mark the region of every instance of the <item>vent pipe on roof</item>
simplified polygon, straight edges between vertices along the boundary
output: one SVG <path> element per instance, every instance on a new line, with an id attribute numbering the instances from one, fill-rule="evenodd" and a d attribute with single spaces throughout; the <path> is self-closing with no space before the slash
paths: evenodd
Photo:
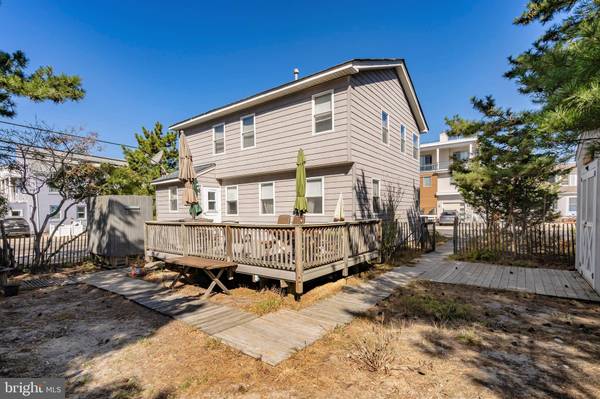
<path id="1" fill-rule="evenodd" d="M 298 68 L 294 68 L 293 72 L 294 76 L 294 80 L 298 80 L 299 74 L 299 70 Z"/>

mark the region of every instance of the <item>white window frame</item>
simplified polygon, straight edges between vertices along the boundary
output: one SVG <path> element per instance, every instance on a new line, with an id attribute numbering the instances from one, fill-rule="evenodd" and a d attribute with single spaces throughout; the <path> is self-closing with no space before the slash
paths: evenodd
<path id="1" fill-rule="evenodd" d="M 23 210 L 21 209 L 10 209 L 10 216 L 15 217 L 23 217 Z M 16 213 L 18 214 L 13 214 Z"/>
<path id="2" fill-rule="evenodd" d="M 168 204 L 169 208 L 169 213 L 177 213 L 179 210 L 179 191 L 177 186 L 170 186 L 168 189 L 168 196 L 169 200 Z M 172 205 L 173 195 L 172 191 L 173 187 L 175 190 L 176 209 L 172 209 Z"/>
<path id="3" fill-rule="evenodd" d="M 413 157 L 415 160 L 419 160 L 419 148 L 420 138 L 418 134 L 417 133 L 413 133 Z M 416 144 L 415 141 L 415 137 L 416 139 Z"/>
<path id="4" fill-rule="evenodd" d="M 381 139 L 383 144 L 389 147 L 390 145 L 391 140 L 390 135 L 390 120 L 391 116 L 390 116 L 389 112 L 385 111 L 386 110 L 381 109 L 380 117 L 381 123 Z M 387 127 L 386 125 L 387 131 L 387 142 L 383 141 L 383 127 L 384 129 L 383 122 L 383 116 L 384 112 L 387 116 Z"/>
<path id="5" fill-rule="evenodd" d="M 75 215 L 77 220 L 87 220 L 87 207 L 84 205 L 76 205 L 75 211 Z M 78 215 L 79 211 L 78 210 L 79 208 L 83 208 L 83 212 L 84 216 L 83 218 L 79 218 Z"/>
<path id="6" fill-rule="evenodd" d="M 329 133 L 335 131 L 335 91 L 332 89 L 325 91 L 312 95 L 311 99 L 312 109 L 312 134 L 317 135 Z M 330 130 L 320 132 L 316 132 L 315 109 L 315 98 L 327 94 L 331 94 L 331 115 L 332 121 Z"/>
<path id="7" fill-rule="evenodd" d="M 577 179 L 577 174 L 569 174 L 568 177 L 568 185 L 571 186 L 577 186 L 577 182 L 578 178 Z"/>
<path id="8" fill-rule="evenodd" d="M 207 188 L 206 191 L 206 212 L 209 212 L 214 213 L 218 212 L 218 208 L 219 206 L 217 196 L 217 189 Z M 210 203 L 214 201 L 215 207 L 214 209 L 210 209 Z M 210 193 L 214 193 L 215 199 L 211 201 L 210 198 Z"/>
<path id="9" fill-rule="evenodd" d="M 380 179 L 372 178 L 372 204 L 372 209 L 374 213 L 380 213 L 382 212 L 381 195 L 381 181 Z M 375 209 L 375 201 L 373 201 L 373 199 L 375 196 L 375 189 L 374 191 L 375 182 L 377 182 L 377 197 L 379 201 L 379 205 L 380 209 L 378 210 Z"/>
<path id="10" fill-rule="evenodd" d="M 242 151 L 245 150 L 251 149 L 256 147 L 257 143 L 256 119 L 256 115 L 257 114 L 253 113 L 252 114 L 248 114 L 241 117 L 239 122 L 240 126 L 240 147 Z M 243 133 L 243 120 L 249 117 L 253 117 L 253 127 L 254 141 L 253 139 L 254 144 L 253 146 L 245 147 L 244 148 Z"/>
<path id="11" fill-rule="evenodd" d="M 306 180 L 308 187 L 308 181 L 311 180 L 321 180 L 321 184 L 322 188 L 321 192 L 322 204 L 322 212 L 320 213 L 308 213 L 307 211 L 307 215 L 324 215 L 325 213 L 325 180 L 324 176 L 311 176 L 313 177 L 308 177 Z M 307 199 L 308 201 L 308 197 L 306 197 Z"/>
<path id="12" fill-rule="evenodd" d="M 265 182 L 262 182 L 258 183 L 259 199 L 259 215 L 275 215 L 276 213 L 276 202 L 275 185 L 275 181 L 269 181 Z M 262 210 L 262 185 L 264 185 L 265 184 L 272 184 L 273 188 L 273 212 L 271 213 L 263 213 Z"/>
<path id="13" fill-rule="evenodd" d="M 566 210 L 566 214 L 571 216 L 576 215 L 577 215 L 577 197 L 575 196 L 570 196 L 565 198 L 567 198 Z M 574 199 L 575 201 L 575 211 L 571 211 L 570 206 L 571 199 Z"/>
<path id="14" fill-rule="evenodd" d="M 406 151 L 406 126 L 403 124 L 401 124 L 400 129 L 400 147 L 401 153 L 405 153 Z"/>
<path id="15" fill-rule="evenodd" d="M 226 140 L 225 123 L 221 123 L 219 124 L 213 125 L 212 130 L 212 135 L 213 151 L 213 155 L 224 155 L 226 152 Z M 216 151 L 216 147 L 215 128 L 220 127 L 218 126 L 223 126 L 223 152 L 217 153 Z"/>
<path id="16" fill-rule="evenodd" d="M 237 185 L 227 185 L 229 186 L 225 186 L 225 212 L 226 216 L 239 216 L 239 186 Z M 236 212 L 235 214 L 229 213 L 229 209 L 228 204 L 229 200 L 228 199 L 228 189 L 234 187 L 235 187 L 236 191 Z"/>
<path id="17" fill-rule="evenodd" d="M 423 187 L 427 187 L 428 188 L 432 187 L 432 177 L 430 176 L 423 176 Z M 425 179 L 428 179 L 429 183 L 427 186 L 425 183 Z"/>

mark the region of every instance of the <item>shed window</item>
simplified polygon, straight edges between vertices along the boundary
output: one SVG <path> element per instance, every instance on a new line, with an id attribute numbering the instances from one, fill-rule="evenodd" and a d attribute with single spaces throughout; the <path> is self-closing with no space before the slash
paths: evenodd
<path id="1" fill-rule="evenodd" d="M 225 124 L 221 124 L 213 127 L 213 148 L 214 154 L 220 154 L 225 152 Z"/>
<path id="2" fill-rule="evenodd" d="M 321 133 L 333 130 L 333 91 L 320 94 L 313 96 L 313 127 L 314 133 Z"/>
<path id="3" fill-rule="evenodd" d="M 415 133 L 413 133 L 413 157 L 414 159 L 418 159 L 419 149 L 419 138 L 417 134 Z"/>
<path id="4" fill-rule="evenodd" d="M 405 152 L 406 142 L 406 129 L 404 125 L 401 125 L 400 130 L 400 142 L 401 152 L 403 153 Z"/>
<path id="5" fill-rule="evenodd" d="M 373 179 L 372 184 L 372 188 L 373 192 L 372 195 L 373 211 L 378 214 L 381 210 L 380 188 L 380 181 L 376 179 Z"/>
<path id="6" fill-rule="evenodd" d="M 306 196 L 308 205 L 308 213 L 315 214 L 322 214 L 324 207 L 323 188 L 324 190 L 323 178 L 307 178 Z"/>
<path id="7" fill-rule="evenodd" d="M 260 196 L 260 214 L 265 215 L 271 215 L 275 213 L 274 206 L 274 182 L 268 183 L 261 183 L 259 188 L 260 190 L 259 194 Z"/>
<path id="8" fill-rule="evenodd" d="M 238 187 L 236 186 L 230 186 L 226 188 L 227 215 L 237 215 L 238 213 Z"/>
<path id="9" fill-rule="evenodd" d="M 255 115 L 247 115 L 249 116 L 242 117 L 241 120 L 242 149 L 251 148 L 255 146 Z"/>
<path id="10" fill-rule="evenodd" d="M 382 142 L 388 145 L 389 141 L 389 116 L 387 112 L 383 111 L 381 113 L 381 122 Z"/>
<path id="11" fill-rule="evenodd" d="M 172 212 L 176 212 L 178 209 L 178 190 L 176 186 L 174 186 L 169 188 L 169 210 Z"/>

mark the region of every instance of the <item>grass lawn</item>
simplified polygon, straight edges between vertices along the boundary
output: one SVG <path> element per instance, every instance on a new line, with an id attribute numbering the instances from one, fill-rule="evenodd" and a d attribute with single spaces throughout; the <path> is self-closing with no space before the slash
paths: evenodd
<path id="1" fill-rule="evenodd" d="M 400 290 L 363 317 L 331 333 L 275 368 L 241 354 L 181 322 L 172 320 L 113 294 L 83 285 L 51 288 L 25 292 L 16 297 L 0 299 L 0 318 L 3 324 L 0 340 L 0 376 L 66 376 L 68 383 L 68 397 L 95 398 L 127 398 L 270 397 L 277 398 L 388 397 L 419 398 L 600 397 L 600 305 L 532 295 L 467 287 L 418 282 Z"/>

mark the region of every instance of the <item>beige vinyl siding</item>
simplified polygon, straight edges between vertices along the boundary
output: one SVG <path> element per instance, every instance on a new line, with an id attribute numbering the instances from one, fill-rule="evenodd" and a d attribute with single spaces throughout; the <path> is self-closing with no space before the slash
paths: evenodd
<path id="1" fill-rule="evenodd" d="M 292 214 L 295 200 L 295 176 L 293 172 L 270 174 L 254 177 L 248 177 L 233 179 L 223 179 L 222 184 L 224 193 L 227 186 L 238 185 L 238 216 L 228 216 L 223 212 L 223 221 L 237 221 L 243 223 L 275 223 L 279 214 Z M 307 223 L 316 223 L 333 221 L 333 215 L 339 194 L 343 194 L 345 204 L 346 216 L 350 220 L 352 199 L 352 180 L 351 165 L 311 169 L 307 171 L 307 177 L 324 177 L 324 210 L 323 215 L 306 215 Z M 260 182 L 274 182 L 275 190 L 275 215 L 260 215 L 259 208 L 259 186 Z M 222 194 L 222 210 L 226 209 L 225 195 Z"/>
<path id="2" fill-rule="evenodd" d="M 354 173 L 356 192 L 355 212 L 357 218 L 367 218 L 381 215 L 374 215 L 372 209 L 372 179 L 380 179 L 381 202 L 384 207 L 387 201 L 390 188 L 401 187 L 403 192 L 400 201 L 400 210 L 396 216 L 400 218 L 406 218 L 408 213 L 414 210 L 415 189 L 419 187 L 419 161 L 412 157 L 412 133 L 418 133 L 416 121 L 410 110 L 406 97 L 394 70 L 378 70 L 358 73 L 352 77 L 350 94 L 351 122 L 351 156 L 354 163 Z M 389 114 L 389 145 L 381 141 L 381 109 Z M 406 127 L 405 153 L 401 152 L 400 127 L 403 123 Z"/>
<path id="3" fill-rule="evenodd" d="M 194 159 L 198 163 L 216 162 L 216 175 L 218 179 L 234 178 L 242 175 L 268 173 L 293 169 L 295 165 L 295 157 L 299 147 L 304 149 L 308 164 L 314 165 L 333 164 L 349 161 L 346 141 L 347 125 L 347 92 L 348 78 L 341 78 L 283 98 L 218 119 L 190 128 L 185 131 Z M 320 134 L 313 134 L 312 115 L 312 95 L 331 89 L 334 89 L 334 131 Z M 255 135 L 256 144 L 255 148 L 241 149 L 240 117 L 255 113 Z M 212 155 L 212 126 L 225 122 L 225 136 L 226 154 Z"/>
<path id="4" fill-rule="evenodd" d="M 183 203 L 182 199 L 183 189 L 183 185 L 177 181 L 173 183 L 168 183 L 156 186 L 156 216 L 157 220 L 173 220 L 185 218 L 189 218 L 190 217 L 188 209 Z M 178 187 L 178 208 L 177 212 L 170 211 L 169 194 L 169 189 L 175 185 Z"/>

